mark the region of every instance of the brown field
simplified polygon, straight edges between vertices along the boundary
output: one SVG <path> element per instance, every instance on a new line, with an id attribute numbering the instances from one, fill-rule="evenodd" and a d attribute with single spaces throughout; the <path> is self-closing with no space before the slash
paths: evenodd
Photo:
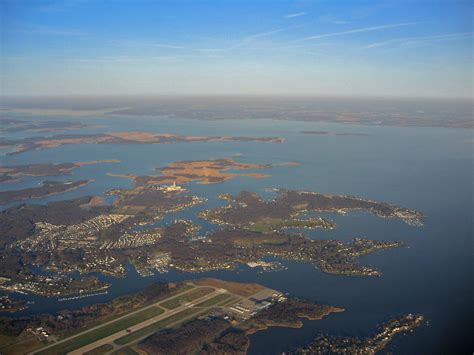
<path id="1" fill-rule="evenodd" d="M 231 293 L 239 295 L 244 297 L 248 297 L 264 289 L 265 287 L 261 285 L 253 283 L 239 283 L 210 278 L 206 279 L 202 279 L 193 281 L 196 285 L 205 286 L 211 286 L 217 288 L 221 288 L 225 289 Z"/>
<path id="2" fill-rule="evenodd" d="M 247 173 L 227 172 L 231 170 L 267 169 L 272 167 L 271 165 L 261 164 L 257 164 L 239 163 L 232 159 L 219 159 L 217 160 L 182 161 L 174 162 L 165 167 L 157 169 L 162 175 L 150 176 L 136 176 L 129 174 L 125 175 L 108 173 L 109 176 L 119 177 L 133 179 L 137 185 L 171 184 L 174 182 L 181 184 L 192 182 L 196 182 L 200 184 L 205 184 L 220 183 L 233 178 L 242 176 L 260 179 L 271 176 L 269 174 L 255 173 Z"/>

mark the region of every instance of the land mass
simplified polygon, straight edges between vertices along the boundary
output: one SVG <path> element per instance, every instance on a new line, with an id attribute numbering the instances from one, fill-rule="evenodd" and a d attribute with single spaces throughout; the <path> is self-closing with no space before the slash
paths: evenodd
<path id="1" fill-rule="evenodd" d="M 8 118 L 2 118 L 0 121 L 0 125 L 1 127 L 0 132 L 11 133 L 22 132 L 26 131 L 41 132 L 57 132 L 75 130 L 86 128 L 104 128 L 107 126 L 86 124 L 68 121 L 37 121 L 20 119 Z"/>
<path id="2" fill-rule="evenodd" d="M 304 130 L 299 132 L 303 134 L 315 135 L 319 135 L 338 136 L 367 136 L 369 135 L 365 133 L 347 132 L 332 132 L 326 131 L 308 130 Z"/>
<path id="3" fill-rule="evenodd" d="M 282 143 L 285 138 L 277 137 L 249 137 L 227 136 L 185 136 L 170 134 L 155 133 L 140 131 L 127 131 L 125 132 L 99 133 L 95 134 L 78 134 L 58 135 L 46 137 L 31 137 L 20 139 L 4 139 L 0 140 L 0 147 L 4 149 L 14 149 L 7 154 L 16 154 L 28 151 L 58 147 L 67 144 L 160 144 L 200 142 L 216 142 L 229 141 L 252 142 L 263 142 Z"/>
<path id="4" fill-rule="evenodd" d="M 78 181 L 68 181 L 64 182 L 60 181 L 46 181 L 42 182 L 40 186 L 36 187 L 16 190 L 12 190 L 0 191 L 0 205 L 9 203 L 15 201 L 21 200 L 41 198 L 49 196 L 63 193 L 74 190 L 89 184 L 94 180 L 80 180 Z"/>
<path id="5" fill-rule="evenodd" d="M 242 191 L 235 197 L 228 194 L 219 195 L 221 199 L 229 201 L 227 206 L 204 211 L 199 216 L 213 223 L 248 229 L 256 226 L 277 223 L 285 225 L 287 221 L 308 212 L 328 212 L 345 213 L 356 210 L 362 210 L 370 212 L 381 218 L 398 218 L 411 225 L 422 225 L 423 215 L 416 211 L 381 202 L 343 195 L 331 195 L 314 192 L 279 189 L 272 189 L 279 195 L 271 200 L 264 200 L 256 193 Z"/>
<path id="6" fill-rule="evenodd" d="M 274 167 L 274 165 L 268 164 L 261 164 L 241 163 L 229 158 L 224 159 L 206 160 L 180 161 L 174 162 L 164 167 L 156 169 L 161 175 L 149 176 L 138 176 L 130 175 L 108 174 L 108 175 L 128 178 L 133 179 L 137 186 L 151 186 L 163 184 L 173 184 L 171 183 L 183 184 L 191 182 L 196 182 L 200 184 L 204 184 L 221 183 L 227 180 L 238 177 L 250 177 L 258 179 L 265 178 L 271 175 L 259 173 L 238 173 L 232 171 L 245 170 L 254 170 L 269 169 Z M 286 163 L 285 166 L 293 166 L 298 165 L 297 163 Z"/>
<path id="7" fill-rule="evenodd" d="M 0 351 L 4 354 L 14 354 L 30 352 L 34 354 L 82 354 L 105 353 L 114 350 L 145 354 L 169 353 L 174 354 L 198 353 L 202 354 L 219 353 L 245 354 L 250 343 L 248 335 L 271 326 L 278 326 L 300 328 L 302 318 L 317 320 L 344 309 L 285 296 L 280 292 L 257 284 L 239 283 L 213 279 L 201 279 L 201 280 L 181 282 L 177 284 L 157 283 L 151 285 L 139 293 L 115 299 L 107 303 L 90 305 L 74 310 L 65 310 L 55 314 L 43 314 L 19 317 L 0 317 Z"/>
<path id="8" fill-rule="evenodd" d="M 236 96 L 232 97 L 205 97 L 201 96 L 193 97 L 130 97 L 118 96 L 114 97 L 88 98 L 80 97 L 58 98 L 4 98 L 2 104 L 4 108 L 15 111 L 42 114 L 60 114 L 64 116 L 84 113 L 93 114 L 107 114 L 161 116 L 172 118 L 207 120 L 266 119 L 313 122 L 327 122 L 372 125 L 438 127 L 472 128 L 472 100 L 428 99 L 419 100 L 402 99 L 323 97 L 288 97 L 283 96 L 265 97 Z"/>
<path id="9" fill-rule="evenodd" d="M 423 315 L 417 314 L 418 315 L 409 314 L 402 317 L 393 319 L 382 325 L 379 331 L 371 337 L 367 338 L 347 337 L 339 337 L 323 335 L 319 335 L 308 345 L 288 353 L 292 355 L 323 354 L 374 354 L 380 351 L 398 334 L 412 331 L 421 325 L 424 319 Z"/>
<path id="10" fill-rule="evenodd" d="M 71 163 L 44 163 L 23 165 L 7 166 L 0 166 L 0 182 L 18 182 L 24 176 L 32 176 L 36 177 L 47 176 L 57 176 L 70 174 L 74 170 L 83 166 L 107 163 L 119 163 L 121 160 L 113 159 L 104 160 L 90 161 Z"/>
<path id="11" fill-rule="evenodd" d="M 412 223 L 421 221 L 422 215 L 417 212 L 383 203 L 344 196 L 332 196 L 309 192 L 286 190 L 278 190 L 279 195 L 271 201 L 262 200 L 256 193 L 242 192 L 236 198 L 229 195 L 220 196 L 230 201 L 230 205 L 202 212 L 201 217 L 223 226 L 204 235 L 199 235 L 200 225 L 187 220 L 176 220 L 158 228 L 153 224 L 166 214 L 204 203 L 205 199 L 187 194 L 185 190 L 177 187 L 164 189 L 147 186 L 138 186 L 131 189 L 112 190 L 108 193 L 118 197 L 112 204 L 105 204 L 102 199 L 91 197 L 55 202 L 44 205 L 24 205 L 8 208 L 0 213 L 0 256 L 0 276 L 10 277 L 13 286 L 22 283 L 29 272 L 27 265 L 33 265 L 49 270 L 59 272 L 79 271 L 83 273 L 99 272 L 116 276 L 125 276 L 127 262 L 131 262 L 143 277 L 158 272 L 165 272 L 171 268 L 191 272 L 231 269 L 243 263 L 253 267 L 277 268 L 277 260 L 286 260 L 308 262 L 328 273 L 350 275 L 379 275 L 380 271 L 368 266 L 360 266 L 356 261 L 358 257 L 380 250 L 403 246 L 403 241 L 376 241 L 365 238 L 355 238 L 347 243 L 335 240 L 313 240 L 295 231 L 307 228 L 335 228 L 333 223 L 322 218 L 302 216 L 306 211 L 330 211 L 343 212 L 355 209 L 365 209 L 385 218 L 401 218 Z M 265 261 L 269 256 L 276 261 Z"/>

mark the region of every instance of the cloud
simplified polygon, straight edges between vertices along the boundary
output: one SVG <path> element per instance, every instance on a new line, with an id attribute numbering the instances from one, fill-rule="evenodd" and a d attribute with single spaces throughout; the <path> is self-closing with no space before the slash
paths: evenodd
<path id="1" fill-rule="evenodd" d="M 460 39 L 469 38 L 473 36 L 473 32 L 462 32 L 464 33 L 441 34 L 442 35 L 425 36 L 411 37 L 395 39 L 384 41 L 372 43 L 361 48 L 364 49 L 369 49 L 382 47 L 387 46 L 394 44 L 403 45 L 410 45 L 423 43 L 430 42 L 448 40 L 455 40 Z"/>
<path id="2" fill-rule="evenodd" d="M 299 13 L 294 13 L 288 14 L 283 17 L 287 18 L 292 18 L 304 16 L 306 15 L 306 12 L 297 12 Z"/>
<path id="3" fill-rule="evenodd" d="M 261 32 L 246 36 L 241 39 L 235 44 L 228 47 L 219 49 L 217 48 L 203 49 L 199 49 L 200 51 L 217 52 L 222 52 L 231 50 L 239 48 L 251 43 L 257 39 L 267 37 L 286 31 L 297 28 L 302 26 L 291 26 L 289 27 L 281 28 L 268 31 Z"/>
<path id="4" fill-rule="evenodd" d="M 181 54 L 179 55 L 169 55 L 147 56 L 129 56 L 125 55 L 82 58 L 75 57 L 73 58 L 65 58 L 61 59 L 65 62 L 68 62 L 80 64 L 129 64 L 134 65 L 150 63 L 157 61 L 173 61 L 181 59 L 194 58 L 199 58 L 199 56 L 188 54 Z"/>
<path id="5" fill-rule="evenodd" d="M 353 34 L 358 33 L 377 31 L 390 28 L 402 27 L 416 24 L 414 23 L 398 23 L 400 24 L 395 24 L 376 26 L 362 28 L 344 31 L 315 35 L 307 37 L 297 40 L 298 41 L 302 41 L 313 40 L 330 37 L 340 36 Z"/>
<path id="6" fill-rule="evenodd" d="M 167 44 L 159 43 L 154 43 L 150 46 L 163 48 L 176 49 L 185 49 L 185 47 L 181 46 Z"/>
<path id="7" fill-rule="evenodd" d="M 172 44 L 158 42 L 148 41 L 140 41 L 124 39 L 116 39 L 118 40 L 113 40 L 112 42 L 122 46 L 128 46 L 149 47 L 154 47 L 172 49 L 186 49 L 184 46 Z"/>
<path id="8" fill-rule="evenodd" d="M 328 14 L 326 15 L 319 16 L 318 20 L 322 23 L 326 23 L 338 25 L 347 24 L 348 22 L 344 20 L 337 18 L 334 16 Z"/>

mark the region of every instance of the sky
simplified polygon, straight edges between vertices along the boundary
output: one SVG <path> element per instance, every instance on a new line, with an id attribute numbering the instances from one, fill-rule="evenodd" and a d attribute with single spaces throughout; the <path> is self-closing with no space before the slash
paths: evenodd
<path id="1" fill-rule="evenodd" d="M 297 1 L 265 0 L 202 1 L 193 0 L 0 0 L 0 89 L 2 95 L 34 96 L 39 95 L 267 95 L 446 97 L 472 97 L 473 70 L 473 6 L 471 1 L 445 0 L 301 0 Z"/>

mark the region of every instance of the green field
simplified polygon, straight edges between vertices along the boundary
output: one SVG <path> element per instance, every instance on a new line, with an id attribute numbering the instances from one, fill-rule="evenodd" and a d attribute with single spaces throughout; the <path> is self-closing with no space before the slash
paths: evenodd
<path id="1" fill-rule="evenodd" d="M 43 355 L 63 354 L 79 348 L 120 331 L 158 315 L 162 314 L 164 312 L 161 308 L 155 307 L 150 307 L 150 308 L 140 311 L 134 314 L 115 321 L 111 323 L 98 328 L 76 337 L 70 339 L 44 350 L 38 352 L 38 354 Z"/>
<path id="2" fill-rule="evenodd" d="M 234 297 L 229 294 L 224 293 L 216 296 L 212 298 L 202 302 L 196 305 L 195 307 L 209 307 L 220 304 L 225 303 L 231 298 L 233 298 Z"/>
<path id="3" fill-rule="evenodd" d="M 114 341 L 117 345 L 124 345 L 128 344 L 148 335 L 156 332 L 172 324 L 176 323 L 194 315 L 195 316 L 205 313 L 209 310 L 204 309 L 189 308 L 178 313 L 172 316 L 159 321 L 125 336 L 119 338 Z"/>
<path id="4" fill-rule="evenodd" d="M 322 225 L 319 220 L 298 220 L 284 219 L 270 218 L 266 218 L 257 221 L 253 224 L 245 226 L 246 230 L 264 233 L 272 232 L 274 230 L 279 230 L 283 228 L 302 228 L 306 227 L 311 228 L 321 227 Z"/>
<path id="5" fill-rule="evenodd" d="M 187 291 L 191 289 L 195 288 L 195 286 L 188 283 L 186 283 L 175 289 L 171 290 L 168 295 L 161 296 L 154 299 L 144 304 L 142 308 L 165 299 L 167 299 L 179 294 Z M 80 330 L 84 331 L 88 329 L 94 328 L 100 325 L 111 321 L 126 315 L 126 312 L 120 312 L 122 313 L 110 315 L 102 318 L 87 325 Z M 74 335 L 77 331 L 73 332 L 70 332 L 64 336 L 61 336 L 61 339 L 65 339 Z M 138 310 L 139 308 L 135 309 Z"/>
<path id="6" fill-rule="evenodd" d="M 224 302 L 219 304 L 219 306 L 224 307 L 226 307 L 231 305 L 237 302 L 239 299 L 240 298 L 236 297 L 233 296 L 232 298 L 227 301 Z"/>
<path id="7" fill-rule="evenodd" d="M 105 353 L 106 352 L 113 350 L 113 346 L 109 344 L 105 344 L 103 345 L 98 347 L 92 350 L 85 353 L 83 354 L 86 355 L 101 355 Z"/>
<path id="8" fill-rule="evenodd" d="M 172 299 L 166 301 L 160 304 L 160 306 L 162 306 L 168 309 L 173 309 L 179 307 L 182 303 L 189 302 L 202 297 L 211 293 L 215 290 L 214 289 L 210 287 L 202 287 L 187 293 L 183 295 L 180 295 Z"/>
<path id="9" fill-rule="evenodd" d="M 112 355 L 138 355 L 138 353 L 131 348 L 130 347 L 127 347 L 120 349 L 112 353 Z"/>

